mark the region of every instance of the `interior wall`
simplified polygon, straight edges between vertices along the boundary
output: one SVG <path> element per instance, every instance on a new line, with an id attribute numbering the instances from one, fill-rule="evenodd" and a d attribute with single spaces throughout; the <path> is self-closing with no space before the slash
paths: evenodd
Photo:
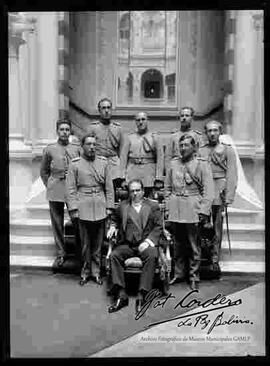
<path id="1" fill-rule="evenodd" d="M 178 119 L 172 119 L 172 113 L 177 116 L 177 109 L 184 105 L 192 105 L 198 114 L 206 113 L 222 99 L 224 52 L 224 11 L 180 11 L 179 16 L 179 44 L 178 87 L 177 108 L 173 111 L 161 111 L 165 119 L 155 118 L 158 112 L 153 113 L 148 109 L 151 120 L 151 126 L 155 130 L 166 134 L 179 125 Z M 116 92 L 116 85 L 115 80 L 117 56 L 117 11 L 108 11 L 106 12 L 81 12 L 71 13 L 70 26 L 70 59 L 71 63 L 70 82 L 70 99 L 90 114 L 97 115 L 97 101 L 104 96 L 111 98 L 115 108 Z M 133 116 L 136 110 L 130 110 L 128 118 L 121 118 L 121 122 L 125 130 L 129 131 L 134 129 Z M 71 110 L 71 112 L 78 122 L 84 125 L 88 123 L 88 119 Z M 202 130 L 205 120 L 194 121 L 194 128 Z M 115 118 L 124 111 L 118 109 L 114 111 Z M 166 119 L 166 112 L 170 118 Z"/>
<path id="2" fill-rule="evenodd" d="M 224 11 L 180 11 L 179 42 L 179 60 L 180 76 L 178 80 L 180 93 L 177 106 L 192 105 L 199 114 L 203 113 L 210 108 L 216 105 L 223 98 L 223 94 L 222 90 L 224 77 L 224 49 L 225 45 L 224 22 Z"/>

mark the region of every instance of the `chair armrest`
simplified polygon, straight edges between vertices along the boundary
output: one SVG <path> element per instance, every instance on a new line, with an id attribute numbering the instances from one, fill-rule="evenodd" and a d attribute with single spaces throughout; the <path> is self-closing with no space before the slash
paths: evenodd
<path id="1" fill-rule="evenodd" d="M 111 239 L 108 240 L 108 250 L 106 255 L 106 259 L 109 259 L 110 256 L 114 246 L 116 245 L 117 237 L 115 234 Z"/>

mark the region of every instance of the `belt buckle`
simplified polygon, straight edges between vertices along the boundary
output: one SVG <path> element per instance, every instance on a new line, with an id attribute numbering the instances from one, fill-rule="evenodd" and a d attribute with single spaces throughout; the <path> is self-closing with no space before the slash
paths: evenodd
<path id="1" fill-rule="evenodd" d="M 138 158 L 138 164 L 142 164 L 142 158 Z"/>

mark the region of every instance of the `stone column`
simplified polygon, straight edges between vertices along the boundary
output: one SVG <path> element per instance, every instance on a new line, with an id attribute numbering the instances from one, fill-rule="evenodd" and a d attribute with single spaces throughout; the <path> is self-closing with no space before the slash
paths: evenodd
<path id="1" fill-rule="evenodd" d="M 23 207 L 25 198 L 32 183 L 32 146 L 25 144 L 25 132 L 27 121 L 27 106 L 23 105 L 26 109 L 22 109 L 22 103 L 26 100 L 21 98 L 23 93 L 27 94 L 28 90 L 21 90 L 21 80 L 28 82 L 30 80 L 21 79 L 22 73 L 26 73 L 26 78 L 30 76 L 27 73 L 27 58 L 25 52 L 19 53 L 20 46 L 27 45 L 22 33 L 34 30 L 33 19 L 29 19 L 25 13 L 9 13 L 9 156 L 10 160 L 9 169 L 9 184 L 10 206 L 10 212 L 11 216 L 16 212 Z M 23 61 L 21 64 L 19 62 L 19 57 L 25 57 Z M 22 66 L 21 71 L 19 66 Z"/>
<path id="2" fill-rule="evenodd" d="M 23 32 L 28 31 L 34 31 L 33 23 L 24 15 L 20 13 L 9 13 L 9 147 L 10 153 L 21 155 L 21 153 L 32 151 L 30 147 L 25 145 L 24 140 L 24 126 L 22 122 L 22 113 L 20 79 L 19 60 L 19 47 L 25 43 L 23 36 Z"/>
<path id="3" fill-rule="evenodd" d="M 264 116 L 263 115 L 264 96 L 263 89 L 263 32 L 262 27 L 263 11 L 259 10 L 246 10 L 244 11 L 236 11 L 236 22 L 233 82 L 232 105 L 232 122 L 231 131 L 233 139 L 236 144 L 247 180 L 252 186 L 263 202 L 264 182 L 264 156 L 263 133 Z"/>
<path id="4" fill-rule="evenodd" d="M 43 147 L 56 139 L 56 130 L 55 126 L 58 118 L 58 107 L 59 101 L 58 94 L 58 17 L 56 12 L 42 12 L 37 14 L 37 74 L 38 76 L 36 109 L 37 111 L 37 122 L 36 120 L 37 140 L 34 147 L 35 153 L 40 154 Z"/>
<path id="5" fill-rule="evenodd" d="M 235 42 L 234 65 L 233 90 L 232 125 L 232 136 L 238 147 L 240 155 L 249 157 L 255 153 L 256 133 L 258 127 L 260 130 L 261 123 L 258 119 L 257 112 L 261 107 L 263 97 L 262 93 L 258 93 L 255 86 L 258 84 L 258 78 L 261 79 L 263 70 L 258 62 L 258 49 L 263 47 L 262 43 L 257 45 L 257 36 L 253 17 L 254 11 L 248 10 L 236 11 L 236 25 Z"/>
<path id="6" fill-rule="evenodd" d="M 35 100 L 35 93 L 36 95 L 35 87 L 37 76 L 35 72 L 35 60 L 33 56 L 36 50 L 35 44 L 36 36 L 36 32 L 32 29 L 29 31 L 24 31 L 22 37 L 25 42 L 19 49 L 19 60 L 18 58 L 19 66 L 20 85 L 21 115 L 21 121 L 25 139 L 25 144 L 32 148 L 32 144 L 34 136 L 34 131 L 36 120 L 33 114 L 33 111 L 36 105 Z M 35 14 L 27 12 L 28 13 L 22 13 L 34 26 L 36 21 Z"/>

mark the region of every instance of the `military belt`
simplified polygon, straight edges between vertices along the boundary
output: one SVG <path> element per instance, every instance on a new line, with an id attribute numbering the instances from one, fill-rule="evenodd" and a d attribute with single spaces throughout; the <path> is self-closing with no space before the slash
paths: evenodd
<path id="1" fill-rule="evenodd" d="M 213 179 L 217 179 L 226 178 L 226 172 L 222 171 L 223 172 L 214 172 L 212 173 L 213 177 Z"/>
<path id="2" fill-rule="evenodd" d="M 129 162 L 135 164 L 139 164 L 137 165 L 143 164 L 154 163 L 156 162 L 155 158 L 149 158 L 145 157 L 143 158 L 129 158 Z"/>
<path id="3" fill-rule="evenodd" d="M 183 196 L 187 197 L 192 196 L 198 196 L 200 195 L 199 191 L 194 189 L 195 190 L 188 190 L 186 189 L 182 191 L 172 192 L 173 195 L 178 196 Z"/>
<path id="4" fill-rule="evenodd" d="M 66 174 L 63 172 L 60 173 L 56 174 L 58 173 L 53 173 L 50 175 L 54 178 L 60 179 L 61 180 L 65 180 L 66 178 Z"/>
<path id="5" fill-rule="evenodd" d="M 103 191 L 104 190 L 100 187 L 96 186 L 97 187 L 88 187 L 90 188 L 83 187 L 79 188 L 79 192 L 81 193 L 88 194 L 93 194 L 98 193 Z"/>

